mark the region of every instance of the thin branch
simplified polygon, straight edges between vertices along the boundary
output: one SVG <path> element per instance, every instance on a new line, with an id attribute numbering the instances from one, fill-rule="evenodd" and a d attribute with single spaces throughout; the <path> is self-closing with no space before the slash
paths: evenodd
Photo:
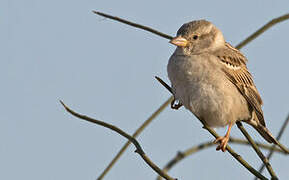
<path id="1" fill-rule="evenodd" d="M 286 155 L 288 154 L 281 149 L 277 147 L 275 147 L 272 149 L 272 146 L 267 144 L 264 144 L 259 142 L 255 142 L 255 144 L 259 147 L 263 149 L 270 150 L 271 150 L 271 149 L 275 152 L 277 152 L 284 155 Z M 230 137 L 230 138 L 229 142 L 232 143 L 242 145 L 250 145 L 250 143 L 246 140 L 235 138 Z"/>
<path id="2" fill-rule="evenodd" d="M 182 160 L 187 157 L 193 154 L 202 150 L 214 146 L 212 145 L 216 145 L 211 141 L 208 141 L 192 147 L 182 152 L 178 152 L 176 156 L 167 163 L 163 169 L 164 172 L 167 172 L 174 166 Z M 255 142 L 257 146 L 258 146 L 264 149 L 272 150 L 275 152 L 277 152 L 283 154 L 288 154 L 275 146 L 271 146 L 266 144 L 258 143 L 260 142 Z M 240 139 L 238 139 L 230 137 L 229 142 L 232 143 L 243 145 L 250 145 L 250 143 L 248 141 Z M 162 179 L 161 176 L 158 176 L 157 180 L 161 180 Z M 289 115 L 288 118 L 289 120 Z"/>
<path id="3" fill-rule="evenodd" d="M 161 176 L 168 180 L 175 180 L 175 179 L 171 177 L 166 173 L 161 170 L 158 166 L 153 163 L 145 153 L 139 143 L 136 139 L 119 128 L 115 126 L 105 122 L 91 118 L 87 116 L 77 113 L 72 110 L 61 101 L 59 102 L 63 105 L 67 112 L 78 118 L 94 123 L 112 130 L 113 131 L 117 132 L 120 135 L 124 137 L 134 144 L 136 148 L 136 150 L 135 152 L 139 154 L 146 163 L 157 173 Z"/>
<path id="4" fill-rule="evenodd" d="M 119 22 L 135 27 L 141 29 L 145 30 L 162 37 L 170 40 L 170 39 L 174 38 L 173 37 L 164 33 L 158 31 L 154 29 L 147 26 L 146 26 L 132 22 L 115 16 L 111 16 L 111 15 L 96 11 L 91 11 L 96 14 L 107 18 L 112 19 Z"/>
<path id="5" fill-rule="evenodd" d="M 281 127 L 280 131 L 279 132 L 276 139 L 278 140 L 276 141 L 279 141 L 284 131 L 288 124 L 289 120 L 289 114 Z M 276 147 L 275 143 L 273 146 L 272 144 L 269 154 L 267 155 L 267 159 L 270 159 L 272 157 L 274 150 L 272 150 Z M 265 166 L 263 163 L 259 170 L 259 171 L 261 174 Z M 257 178 L 254 179 L 257 180 Z"/>
<path id="6" fill-rule="evenodd" d="M 273 19 L 260 28 L 251 35 L 245 39 L 237 45 L 236 46 L 237 49 L 240 49 L 255 39 L 273 26 L 279 23 L 289 19 L 289 13 Z M 91 11 L 96 14 L 113 20 L 129 25 L 152 33 L 160 36 L 169 40 L 173 38 L 173 37 L 169 35 L 158 31 L 147 26 L 146 26 L 139 24 L 123 19 L 116 16 L 114 16 L 97 11 Z"/>
<path id="7" fill-rule="evenodd" d="M 261 180 L 268 179 L 265 177 L 260 173 L 256 170 L 249 164 L 238 154 L 228 145 L 227 144 L 226 148 L 231 155 L 240 163 L 249 171 L 257 177 L 261 179 Z M 200 121 L 203 124 L 203 128 L 210 132 L 215 138 L 218 138 L 219 136 L 212 128 L 208 127 L 204 121 L 198 117 L 196 116 Z M 165 84 L 166 84 L 162 79 L 158 78 L 157 79 L 162 85 Z M 168 89 L 169 86 L 167 85 L 168 86 L 164 86 L 167 90 L 171 92 L 170 88 Z"/>
<path id="8" fill-rule="evenodd" d="M 166 34 L 158 31 L 149 27 L 145 26 L 114 16 L 97 11 L 93 11 L 93 13 L 125 24 L 148 31 L 152 33 L 160 36 L 167 39 L 172 39 L 172 36 Z M 236 46 L 237 49 L 241 49 L 243 47 L 270 28 L 276 24 L 280 22 L 284 21 L 288 19 L 288 14 L 286 14 L 282 16 L 272 20 L 247 38 L 240 43 Z M 128 146 L 127 142 L 115 157 L 101 175 L 98 179 L 99 180 L 101 180 L 104 176 L 111 168 Z M 166 102 L 164 102 L 162 106 L 166 106 L 166 105 L 170 99 L 173 99 L 172 95 Z M 163 111 L 163 109 L 159 109 L 154 113 L 158 112 L 158 114 Z M 147 120 L 143 123 L 146 124 Z M 156 117 L 155 115 L 154 119 Z"/>
<path id="9" fill-rule="evenodd" d="M 265 165 L 267 169 L 271 176 L 271 179 L 274 180 L 278 180 L 278 179 L 270 163 L 269 162 L 269 161 L 263 154 L 259 148 L 251 137 L 248 133 L 243 126 L 241 122 L 236 122 L 236 123 L 238 127 L 246 138 L 247 138 L 248 141 L 252 146 L 256 153 Z"/>
<path id="10" fill-rule="evenodd" d="M 208 141 L 195 146 L 194 146 L 184 151 L 179 151 L 175 157 L 174 157 L 164 166 L 163 171 L 166 172 L 167 172 L 178 163 L 189 156 L 204 149 L 206 149 L 215 145 L 212 141 Z M 234 138 L 230 137 L 229 142 L 232 143 L 243 145 L 250 145 L 250 143 L 246 140 Z M 272 147 L 269 145 L 257 142 L 254 143 L 258 144 L 256 145 L 264 149 L 271 150 Z M 283 154 L 286 154 L 281 149 L 274 147 L 273 151 Z M 162 177 L 158 175 L 157 180 L 162 180 Z"/>
<path id="11" fill-rule="evenodd" d="M 171 97 L 156 110 L 141 126 L 136 130 L 132 136 L 134 138 L 136 138 L 150 123 L 157 115 L 166 108 L 173 99 L 172 97 Z M 105 169 L 102 173 L 97 179 L 97 180 L 101 180 L 112 167 L 120 157 L 127 148 L 131 143 L 130 141 L 127 141 L 123 147 L 120 150 L 117 154 Z"/>
<path id="12" fill-rule="evenodd" d="M 288 19 L 289 19 L 289 13 L 287 14 L 286 14 L 282 16 L 278 17 L 274 19 L 273 19 L 263 26 L 258 30 L 244 40 L 235 47 L 238 49 L 240 49 L 259 36 L 267 30 L 278 23 L 279 23 Z"/>

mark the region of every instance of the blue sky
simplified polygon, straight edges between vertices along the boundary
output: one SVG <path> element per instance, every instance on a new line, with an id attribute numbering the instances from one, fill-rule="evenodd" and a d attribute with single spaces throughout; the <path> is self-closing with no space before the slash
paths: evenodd
<path id="1" fill-rule="evenodd" d="M 0 2 L 1 30 L 1 64 L 0 68 L 1 94 L 0 159 L 0 179 L 36 179 L 50 180 L 71 179 L 95 179 L 102 171 L 119 150 L 126 140 L 115 133 L 90 123 L 79 120 L 65 112 L 58 100 L 62 100 L 74 110 L 118 126 L 130 134 L 171 95 L 154 79 L 155 74 L 168 82 L 166 70 L 167 61 L 175 49 L 167 40 L 157 36 L 95 15 L 91 10 L 96 10 L 108 13 L 150 26 L 173 36 L 183 23 L 196 19 L 206 19 L 214 23 L 223 33 L 227 41 L 235 45 L 273 18 L 288 13 L 289 1 L 247 1 L 185 1 L 179 2 L 157 1 L 113 1 L 109 0 L 83 1 L 29 0 L 25 1 L 5 0 Z M 264 102 L 263 110 L 268 127 L 275 136 L 289 112 L 288 45 L 289 20 L 277 25 L 242 49 L 249 60 L 248 65 Z M 177 111 L 167 108 L 138 138 L 148 156 L 161 167 L 179 151 L 209 140 L 213 140 L 212 136 L 201 128 L 200 122 L 189 112 L 183 108 Z M 248 179 L 253 177 L 227 153 L 216 152 L 214 147 L 191 156 L 173 168 L 169 174 L 180 179 Z M 151 179 L 157 176 L 143 161 L 138 155 L 133 152 L 135 148 L 131 146 L 105 179 Z M 288 158 L 276 153 L 270 162 L 280 179 L 288 179 Z M 261 162 L 251 148 L 238 145 L 231 146 L 257 169 Z M 287 129 L 281 142 L 289 147 L 289 138 Z M 255 131 L 247 126 L 254 139 L 263 141 Z M 232 131 L 233 137 L 243 137 L 235 126 Z M 222 135 L 226 129 L 221 127 L 218 131 Z M 264 174 L 269 176 L 265 169 Z"/>

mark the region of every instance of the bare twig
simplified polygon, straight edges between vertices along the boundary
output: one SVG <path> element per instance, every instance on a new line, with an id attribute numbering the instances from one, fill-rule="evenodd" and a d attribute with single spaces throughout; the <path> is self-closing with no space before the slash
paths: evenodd
<path id="1" fill-rule="evenodd" d="M 227 144 L 226 148 L 231 155 L 240 163 L 249 171 L 257 177 L 263 180 L 264 179 L 268 179 L 265 177 L 260 173 L 256 170 L 249 164 L 238 154 L 228 145 Z M 215 138 L 218 138 L 219 136 L 212 128 L 208 127 L 204 121 L 198 117 L 196 116 L 200 121 L 203 125 L 203 128 L 210 132 Z M 162 85 L 165 84 L 167 84 L 160 78 L 156 78 Z M 167 90 L 171 92 L 171 91 L 168 85 L 164 86 Z"/>
<path id="2" fill-rule="evenodd" d="M 284 131 L 288 124 L 289 120 L 289 115 L 288 115 L 281 128 L 278 134 L 276 139 L 278 140 L 276 141 L 279 141 Z M 270 159 L 272 156 L 274 151 L 273 150 L 274 147 L 275 149 L 276 145 L 272 145 L 269 153 L 267 156 L 267 159 Z M 259 170 L 259 171 L 261 174 L 265 166 L 263 163 Z M 257 178 L 254 179 L 257 180 Z"/>
<path id="3" fill-rule="evenodd" d="M 105 122 L 91 118 L 87 116 L 77 113 L 72 110 L 61 101 L 60 101 L 61 103 L 68 112 L 74 116 L 87 121 L 94 123 L 112 130 L 116 132 L 127 139 L 136 146 L 136 150 L 135 152 L 139 154 L 146 163 L 158 174 L 168 180 L 175 180 L 175 179 L 171 177 L 166 173 L 161 170 L 158 166 L 153 163 L 145 153 L 139 143 L 136 139 L 119 128 L 115 126 Z"/>
<path id="4" fill-rule="evenodd" d="M 132 136 L 132 137 L 136 138 L 144 129 L 144 128 L 148 126 L 153 119 L 164 109 L 168 106 L 168 105 L 173 99 L 171 96 L 167 101 L 160 106 L 157 110 L 138 128 Z M 130 141 L 127 141 L 123 147 L 120 150 L 117 154 L 105 169 L 102 173 L 97 179 L 97 180 L 101 180 L 112 167 L 120 157 L 127 148 L 131 143 Z"/>
<path id="5" fill-rule="evenodd" d="M 152 33 L 160 36 L 167 39 L 172 39 L 172 36 L 166 34 L 153 29 L 149 27 L 145 26 L 114 16 L 97 11 L 93 11 L 93 13 L 125 24 L 148 31 Z M 237 49 L 241 49 L 243 47 L 270 28 L 276 24 L 283 21 L 287 20 L 289 14 L 285 14 L 285 15 L 279 17 L 272 20 L 261 28 L 244 40 L 236 46 Z M 121 155 L 126 149 L 128 147 L 127 143 L 126 143 L 104 171 L 98 179 L 99 180 L 101 180 L 104 176 L 109 170 Z M 173 99 L 172 95 L 166 102 L 164 102 L 162 106 L 166 105 L 168 102 L 168 100 Z M 160 113 L 163 109 L 161 111 L 159 108 L 156 112 Z M 155 115 L 154 119 L 156 117 Z M 145 121 L 144 124 L 146 123 Z"/>
<path id="6" fill-rule="evenodd" d="M 251 35 L 245 39 L 237 45 L 236 46 L 237 49 L 240 49 L 255 39 L 270 28 L 278 23 L 282 22 L 288 19 L 289 19 L 289 14 L 286 14 L 279 17 L 273 19 L 260 28 Z M 154 34 L 158 35 L 167 39 L 172 39 L 173 37 L 164 33 L 158 31 L 147 26 L 146 26 L 139 24 L 123 19 L 116 16 L 114 16 L 97 11 L 91 11 L 94 13 L 101 16 L 117 21 L 128 25 L 148 31 Z"/>
<path id="7" fill-rule="evenodd" d="M 170 86 L 166 83 L 160 78 L 156 76 L 155 77 L 159 82 L 160 83 L 172 94 L 173 94 L 173 92 Z"/>
<path id="8" fill-rule="evenodd" d="M 262 175 L 262 174 L 257 171 L 240 156 L 242 155 L 237 154 L 231 147 L 227 145 L 226 149 L 227 149 L 230 154 L 241 164 L 249 171 L 257 177 L 261 179 L 262 180 L 268 179 Z M 200 120 L 204 126 L 204 128 L 208 130 L 215 138 L 218 138 L 219 136 L 214 130 L 206 126 L 204 122 Z"/>
<path id="9" fill-rule="evenodd" d="M 289 19 L 289 14 L 285 14 L 285 15 L 278 17 L 274 19 L 273 19 L 259 29 L 255 32 L 240 43 L 235 47 L 238 49 L 240 49 L 259 36 L 267 30 L 276 24 L 286 20 Z"/>
<path id="10" fill-rule="evenodd" d="M 164 166 L 163 171 L 166 172 L 167 172 L 174 166 L 182 160 L 191 155 L 204 149 L 211 147 L 215 145 L 216 144 L 211 141 L 208 141 L 192 147 L 184 151 L 179 151 L 175 157 L 174 157 Z M 243 145 L 250 145 L 250 143 L 246 140 L 234 138 L 230 137 L 229 142 L 232 143 Z M 270 150 L 272 147 L 269 145 L 257 142 L 255 142 L 257 146 L 261 147 L 261 148 Z M 280 149 L 275 147 L 273 150 L 274 151 L 279 153 L 286 154 Z M 158 175 L 157 180 L 162 180 L 162 177 Z"/>
<path id="11" fill-rule="evenodd" d="M 248 133 L 243 126 L 241 122 L 236 122 L 236 123 L 238 127 L 246 138 L 247 138 L 248 141 L 252 146 L 256 153 L 265 165 L 267 169 L 271 176 L 271 178 L 272 180 L 276 180 L 278 179 L 270 163 L 269 162 L 269 161 L 263 154 L 259 148 L 251 137 Z"/>
<path id="12" fill-rule="evenodd" d="M 91 11 L 96 14 L 107 18 L 112 19 L 119 22 L 132 26 L 137 28 L 142 29 L 146 31 L 148 31 L 152 33 L 160 36 L 167 39 L 172 39 L 173 37 L 164 33 L 158 31 L 147 26 L 146 26 L 132 22 L 115 16 L 111 16 L 111 15 L 96 11 Z"/>

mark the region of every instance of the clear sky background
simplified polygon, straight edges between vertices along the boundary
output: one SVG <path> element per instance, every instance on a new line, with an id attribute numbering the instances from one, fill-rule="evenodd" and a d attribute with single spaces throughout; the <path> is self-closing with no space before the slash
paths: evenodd
<path id="1" fill-rule="evenodd" d="M 93 180 L 100 174 L 126 141 L 123 137 L 109 130 L 78 119 L 65 112 L 59 101 L 60 99 L 76 111 L 113 124 L 132 134 L 170 95 L 154 78 L 156 74 L 168 82 L 166 68 L 168 59 L 175 49 L 166 39 L 95 15 L 90 11 L 97 10 L 128 19 L 157 29 L 173 36 L 183 23 L 197 19 L 206 19 L 212 22 L 222 30 L 227 41 L 235 45 L 273 18 L 289 12 L 289 1 L 265 1 L 261 0 L 249 1 L 155 1 L 151 0 L 137 1 L 85 0 L 81 1 L 69 0 L 1 0 L 0 22 L 1 50 L 0 80 L 1 84 L 0 103 L 1 120 L 0 131 L 0 179 L 11 180 L 21 179 L 38 180 Z M 288 43 L 289 21 L 277 25 L 241 50 L 249 60 L 248 66 L 264 101 L 263 109 L 268 127 L 275 136 L 289 112 Z M 154 120 L 138 139 L 148 156 L 161 168 L 180 150 L 184 150 L 205 141 L 214 141 L 213 137 L 203 129 L 199 121 L 189 112 L 182 107 L 178 112 L 168 108 Z M 227 153 L 217 152 L 213 146 L 186 159 L 172 169 L 168 174 L 179 179 L 253 179 L 252 175 Z M 130 146 L 124 155 L 104 179 L 154 179 L 156 175 L 134 151 L 134 147 Z M 289 158 L 276 153 L 270 162 L 280 179 L 289 179 Z M 231 146 L 255 167 L 259 168 L 261 162 L 251 147 L 236 145 Z M 289 147 L 288 128 L 280 141 Z M 264 142 L 254 130 L 247 126 L 254 139 Z M 235 126 L 232 131 L 233 137 L 243 137 Z M 222 128 L 217 131 L 222 134 L 227 130 Z"/>

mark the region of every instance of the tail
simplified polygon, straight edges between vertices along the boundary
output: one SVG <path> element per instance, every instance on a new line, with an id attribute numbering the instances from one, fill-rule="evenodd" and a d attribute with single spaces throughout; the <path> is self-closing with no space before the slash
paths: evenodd
<path id="1" fill-rule="evenodd" d="M 253 125 L 251 124 L 258 132 L 267 142 L 276 144 L 277 146 L 278 144 L 278 142 L 267 128 L 260 124 L 255 125 L 255 124 Z"/>
<path id="2" fill-rule="evenodd" d="M 278 142 L 267 128 L 259 123 L 255 123 L 249 122 L 248 123 L 255 128 L 258 132 L 267 142 L 272 143 L 273 143 L 278 146 L 285 152 L 283 153 L 289 154 L 289 149 L 287 148 L 279 142 Z"/>

